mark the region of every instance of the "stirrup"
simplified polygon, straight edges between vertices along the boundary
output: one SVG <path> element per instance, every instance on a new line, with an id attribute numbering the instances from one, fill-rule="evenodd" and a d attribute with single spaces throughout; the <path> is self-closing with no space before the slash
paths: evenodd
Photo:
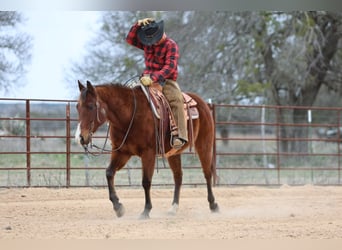
<path id="1" fill-rule="evenodd" d="M 186 141 L 178 137 L 174 137 L 173 140 L 172 147 L 176 149 L 179 149 L 185 145 Z"/>

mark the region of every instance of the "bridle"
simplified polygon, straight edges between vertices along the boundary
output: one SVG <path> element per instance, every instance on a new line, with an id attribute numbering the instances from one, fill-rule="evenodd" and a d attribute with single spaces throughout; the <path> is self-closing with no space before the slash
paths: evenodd
<path id="1" fill-rule="evenodd" d="M 93 131 L 95 126 L 95 119 L 94 119 L 90 122 L 89 131 L 88 129 L 89 135 L 89 142 L 91 149 L 93 145 L 92 142 L 92 137 L 94 133 Z M 100 103 L 97 101 L 96 100 L 95 107 L 95 116 L 98 123 L 101 124 L 102 122 L 99 115 L 100 110 L 101 106 L 100 108 Z M 88 145 L 82 144 L 83 147 L 86 152 L 89 152 L 88 147 Z"/>
<path id="2" fill-rule="evenodd" d="M 89 134 L 90 138 L 89 140 L 90 148 L 94 147 L 102 151 L 96 153 L 90 152 L 87 145 L 83 145 L 86 154 L 90 154 L 94 156 L 98 156 L 104 152 L 114 152 L 119 150 L 122 148 L 126 141 L 132 126 L 136 112 L 137 106 L 136 96 L 135 95 L 134 88 L 130 88 L 133 94 L 133 99 L 134 107 L 133 111 L 129 125 L 120 145 L 116 148 L 111 150 L 105 149 L 109 134 L 110 126 L 110 122 L 107 129 L 107 131 L 106 138 L 103 147 L 99 147 L 96 145 L 92 143 L 92 137 L 93 133 L 92 131 L 95 125 L 95 119 L 91 122 L 89 130 Z M 97 100 L 95 104 L 96 112 L 96 117 L 97 121 L 101 124 L 102 123 L 99 115 L 100 109 L 100 104 Z"/>

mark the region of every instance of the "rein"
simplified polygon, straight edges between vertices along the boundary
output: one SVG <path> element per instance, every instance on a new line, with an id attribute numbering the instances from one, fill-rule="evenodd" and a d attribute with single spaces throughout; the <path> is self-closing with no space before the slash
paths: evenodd
<path id="1" fill-rule="evenodd" d="M 101 150 L 101 152 L 97 153 L 90 152 L 87 146 L 84 146 L 85 153 L 90 154 L 94 156 L 98 156 L 104 152 L 114 152 L 119 150 L 122 148 L 126 141 L 130 131 L 133 124 L 134 118 L 136 113 L 137 105 L 135 93 L 133 88 L 131 88 L 133 94 L 134 106 L 133 112 L 132 115 L 129 126 L 128 127 L 124 137 L 121 143 L 117 148 L 109 150 L 107 149 L 105 149 L 109 134 L 110 127 L 110 123 L 109 123 L 107 131 L 106 138 L 104 144 L 102 148 L 96 145 L 91 142 L 90 146 L 91 148 L 93 147 Z M 98 108 L 97 111 L 97 118 L 99 118 L 98 113 Z"/>

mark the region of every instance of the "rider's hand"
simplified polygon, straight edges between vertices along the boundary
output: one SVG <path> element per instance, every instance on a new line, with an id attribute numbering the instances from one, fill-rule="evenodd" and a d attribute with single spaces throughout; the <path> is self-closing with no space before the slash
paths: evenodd
<path id="1" fill-rule="evenodd" d="M 144 26 L 154 21 L 154 19 L 152 18 L 146 18 L 138 20 L 138 25 L 140 26 Z"/>
<path id="2" fill-rule="evenodd" d="M 153 82 L 153 80 L 149 77 L 151 76 L 144 76 L 140 78 L 141 83 L 145 86 L 150 86 Z"/>

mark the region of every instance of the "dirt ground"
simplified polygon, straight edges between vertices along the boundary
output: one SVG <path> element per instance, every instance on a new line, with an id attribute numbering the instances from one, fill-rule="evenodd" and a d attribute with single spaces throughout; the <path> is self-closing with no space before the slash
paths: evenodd
<path id="1" fill-rule="evenodd" d="M 299 187 L 280 186 L 275 188 L 257 187 L 217 187 L 213 189 L 220 208 L 220 213 L 214 214 L 210 212 L 206 197 L 206 189 L 182 187 L 180 206 L 177 215 L 168 214 L 172 198 L 172 189 L 152 188 L 152 196 L 153 208 L 149 220 L 140 220 L 139 216 L 143 209 L 144 204 L 143 189 L 117 189 L 118 195 L 126 210 L 125 215 L 121 218 L 117 218 L 112 209 L 106 189 L 79 188 L 63 189 L 33 188 L 17 189 L 0 189 L 0 239 L 150 239 L 298 239 L 342 239 L 342 187 L 320 187 L 308 185 Z"/>

